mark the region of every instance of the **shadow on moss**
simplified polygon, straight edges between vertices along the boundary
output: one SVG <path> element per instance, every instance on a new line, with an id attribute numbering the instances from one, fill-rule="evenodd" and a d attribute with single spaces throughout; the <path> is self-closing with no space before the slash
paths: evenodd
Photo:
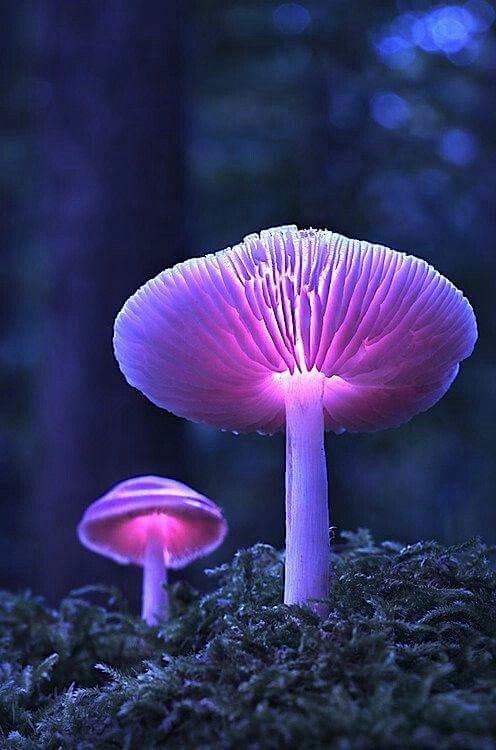
<path id="1" fill-rule="evenodd" d="M 336 748 L 340 750 L 387 748 L 453 748 L 494 750 L 496 737 L 496 575 L 490 561 L 491 551 L 478 539 L 450 548 L 431 542 L 406 547 L 387 542 L 377 546 L 366 531 L 347 534 L 345 547 L 333 557 L 332 614 L 321 624 L 309 608 L 282 605 L 282 555 L 264 544 L 239 552 L 231 563 L 209 572 L 219 582 L 215 591 L 201 598 L 187 586 L 177 584 L 172 592 L 176 616 L 158 632 L 129 615 L 117 592 L 95 587 L 73 592 L 55 612 L 31 595 L 0 594 L 0 736 L 3 747 L 22 750 L 41 748 L 212 748 Z M 103 595 L 103 605 L 88 602 Z"/>

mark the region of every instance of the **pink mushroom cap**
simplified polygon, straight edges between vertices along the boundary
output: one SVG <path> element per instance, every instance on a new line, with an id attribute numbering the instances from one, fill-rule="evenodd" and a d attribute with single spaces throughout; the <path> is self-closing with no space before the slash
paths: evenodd
<path id="1" fill-rule="evenodd" d="M 165 563 L 168 568 L 177 569 L 186 566 L 189 562 L 214 550 L 221 544 L 227 532 L 227 524 L 220 510 L 215 503 L 180 482 L 155 476 L 145 476 L 131 479 L 119 483 L 103 496 L 88 507 L 78 527 L 78 536 L 84 546 L 119 563 L 131 563 L 142 565 L 150 530 L 163 541 Z"/>
<path id="2" fill-rule="evenodd" d="M 397 426 L 429 408 L 443 396 L 458 373 L 459 363 L 471 354 L 477 337 L 475 317 L 469 302 L 454 285 L 423 260 L 369 242 L 353 240 L 327 230 L 301 230 L 289 225 L 249 235 L 238 245 L 205 257 L 191 259 L 164 271 L 140 288 L 126 303 L 116 319 L 114 343 L 116 357 L 126 380 L 159 406 L 188 419 L 235 431 L 271 433 L 285 428 L 285 394 L 292 375 L 324 376 L 323 404 L 326 430 L 364 432 Z"/>

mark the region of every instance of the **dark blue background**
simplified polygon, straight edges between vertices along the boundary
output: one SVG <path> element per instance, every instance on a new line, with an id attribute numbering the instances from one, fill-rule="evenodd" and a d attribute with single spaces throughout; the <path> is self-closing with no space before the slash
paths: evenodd
<path id="1" fill-rule="evenodd" d="M 157 473 L 184 480 L 222 505 L 231 525 L 230 537 L 207 564 L 227 559 L 237 547 L 260 541 L 283 544 L 283 437 L 233 436 L 183 421 L 159 410 L 126 385 L 112 357 L 112 321 L 123 302 L 146 279 L 177 261 L 234 243 L 249 232 L 284 223 L 331 228 L 347 235 L 383 243 L 425 258 L 466 292 L 477 313 L 481 339 L 443 402 L 401 429 L 367 436 L 327 436 L 331 514 L 336 530 L 368 525 L 376 536 L 410 541 L 433 537 L 452 543 L 477 533 L 495 542 L 495 378 L 494 345 L 496 73 L 495 11 L 485 0 L 438 4 L 419 1 L 317 0 L 285 4 L 266 0 L 161 0 L 43 0 L 5 4 L 0 19 L 3 32 L 0 173 L 1 208 L 0 479 L 1 500 L 0 583 L 11 588 L 28 586 L 55 599 L 74 586 L 94 581 L 118 582 L 135 599 L 139 586 L 139 571 L 117 566 L 81 549 L 74 529 L 85 506 L 119 480 L 142 473 Z M 202 560 L 184 573 L 198 585 L 205 585 Z"/>

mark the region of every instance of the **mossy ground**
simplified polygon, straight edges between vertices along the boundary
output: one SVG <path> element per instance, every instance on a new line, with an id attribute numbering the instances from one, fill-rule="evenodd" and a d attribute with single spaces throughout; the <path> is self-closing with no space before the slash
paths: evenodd
<path id="1" fill-rule="evenodd" d="M 33 595 L 3 593 L 0 597 L 0 746 L 17 750 L 55 748 L 198 748 L 215 750 L 225 748 L 337 748 L 341 750 L 380 748 L 452 748 L 482 750 L 496 748 L 496 578 L 489 549 L 476 539 L 451 549 L 432 542 L 405 547 L 392 543 L 374 544 L 367 532 L 349 535 L 346 549 L 333 556 L 332 614 L 321 623 L 307 607 L 283 607 L 281 554 L 263 544 L 237 554 L 232 563 L 213 571 L 218 588 L 202 597 L 181 584 L 174 588 L 175 617 L 162 629 L 151 629 L 128 614 L 118 593 L 88 589 L 72 593 L 55 612 Z M 106 604 L 93 603 L 100 595 Z"/>

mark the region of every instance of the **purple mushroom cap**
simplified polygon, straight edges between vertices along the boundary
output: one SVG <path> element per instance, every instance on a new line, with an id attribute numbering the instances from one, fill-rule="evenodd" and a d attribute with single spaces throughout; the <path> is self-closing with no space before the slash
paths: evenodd
<path id="1" fill-rule="evenodd" d="M 164 562 L 167 568 L 182 568 L 191 561 L 216 549 L 222 542 L 227 532 L 227 524 L 220 510 L 215 503 L 180 482 L 155 476 L 146 476 L 126 480 L 116 485 L 101 498 L 88 507 L 78 527 L 78 536 L 84 546 L 117 562 L 143 565 L 148 541 L 151 535 L 158 541 L 163 549 Z"/>
<path id="2" fill-rule="evenodd" d="M 293 225 L 254 233 L 232 248 L 178 264 L 146 283 L 126 303 L 116 319 L 114 343 L 116 357 L 127 380 L 157 405 L 185 418 L 236 431 L 272 433 L 285 428 L 287 387 L 292 375 L 324 376 L 323 401 L 325 428 L 336 432 L 365 432 L 397 426 L 430 407 L 442 397 L 456 377 L 460 362 L 471 354 L 478 334 L 473 310 L 461 291 L 424 261 L 376 244 L 351 239 L 327 230 L 299 230 Z"/>

